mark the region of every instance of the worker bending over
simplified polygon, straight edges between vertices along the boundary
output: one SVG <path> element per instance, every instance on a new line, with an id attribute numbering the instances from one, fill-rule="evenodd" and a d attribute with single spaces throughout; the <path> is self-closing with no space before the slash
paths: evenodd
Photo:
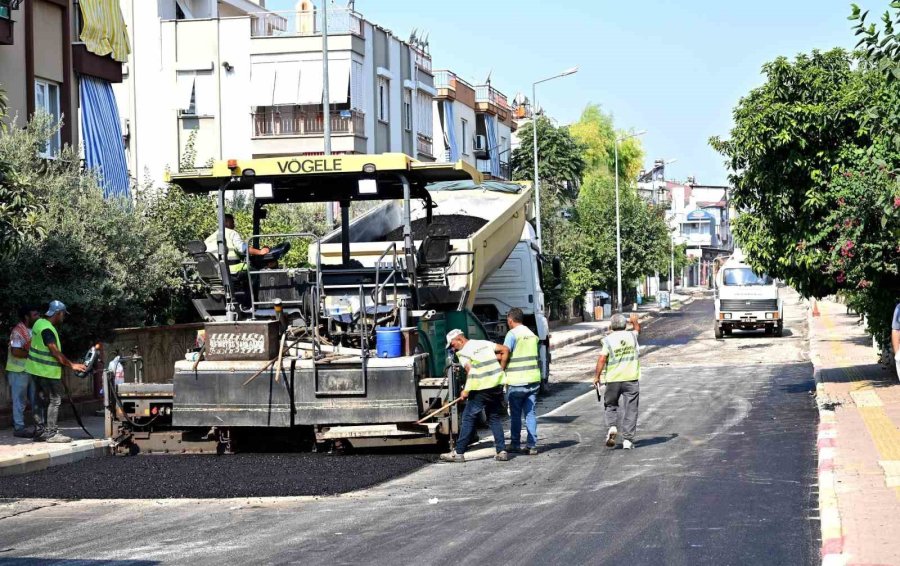
<path id="1" fill-rule="evenodd" d="M 539 361 L 539 339 L 524 323 L 524 314 L 520 308 L 511 308 L 507 315 L 507 323 L 510 329 L 505 337 L 504 345 L 512 352 L 505 370 L 510 417 L 511 437 L 511 451 L 531 455 L 537 455 L 537 435 L 536 400 L 540 388 L 541 376 Z M 521 449 L 521 428 L 523 412 L 527 433 L 525 450 Z"/>
<path id="2" fill-rule="evenodd" d="M 266 255 L 270 251 L 268 247 L 264 247 L 260 249 L 249 246 L 235 229 L 235 220 L 232 214 L 224 214 L 225 242 L 227 250 L 227 256 L 226 260 L 231 274 L 235 274 L 243 272 L 246 268 L 246 264 L 243 260 L 247 255 L 256 256 Z M 207 252 L 218 254 L 218 240 L 221 233 L 217 230 L 204 240 Z"/>
<path id="3" fill-rule="evenodd" d="M 466 402 L 462 418 L 461 430 L 456 445 L 456 450 L 440 456 L 441 460 L 447 462 L 465 462 L 464 455 L 474 435 L 478 415 L 484 410 L 494 438 L 497 461 L 508 461 L 501 418 L 503 407 L 503 391 L 504 373 L 502 367 L 508 360 L 510 351 L 507 347 L 484 340 L 468 340 L 460 329 L 453 329 L 447 335 L 447 347 L 453 349 L 466 370 L 467 378 L 461 396 Z"/>
<path id="4" fill-rule="evenodd" d="M 624 315 L 616 314 L 611 319 L 611 333 L 601 340 L 601 352 L 598 359 L 593 384 L 601 384 L 607 429 L 606 446 L 615 447 L 618 430 L 618 409 L 620 398 L 624 398 L 624 410 L 621 416 L 623 433 L 623 449 L 633 449 L 638 415 L 640 369 L 638 336 L 640 332 L 640 324 L 636 314 L 631 314 L 630 321 L 633 326 L 633 331 L 627 331 L 627 323 Z M 605 379 L 601 378 L 604 368 L 606 369 Z"/>

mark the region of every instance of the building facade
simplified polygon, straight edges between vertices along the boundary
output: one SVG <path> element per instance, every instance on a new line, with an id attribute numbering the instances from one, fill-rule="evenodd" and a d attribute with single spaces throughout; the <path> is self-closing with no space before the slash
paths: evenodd
<path id="1" fill-rule="evenodd" d="M 190 166 L 201 166 L 212 160 L 323 154 L 326 120 L 331 129 L 331 151 L 335 154 L 402 152 L 420 159 L 433 161 L 431 101 L 435 92 L 427 46 L 414 38 L 411 45 L 351 9 L 335 7 L 328 10 L 328 116 L 324 110 L 323 49 L 323 13 L 310 2 L 299 2 L 293 12 L 267 11 L 263 3 L 246 0 L 160 0 L 156 2 L 121 0 L 125 15 L 145 23 L 131 30 L 135 53 L 134 61 L 117 93 L 128 127 L 128 152 L 132 175 L 159 183 L 166 169 L 175 170 L 188 159 Z"/>
<path id="2" fill-rule="evenodd" d="M 118 8 L 117 0 L 32 0 L 21 2 L 0 0 L 0 85 L 8 99 L 8 120 L 21 126 L 38 112 L 46 113 L 61 127 L 49 141 L 41 156 L 52 159 L 64 145 L 80 146 L 86 167 L 97 170 L 107 195 L 127 195 L 130 187 L 123 148 L 119 117 L 111 85 L 122 81 L 123 63 L 127 61 L 130 52 L 125 23 Z"/>

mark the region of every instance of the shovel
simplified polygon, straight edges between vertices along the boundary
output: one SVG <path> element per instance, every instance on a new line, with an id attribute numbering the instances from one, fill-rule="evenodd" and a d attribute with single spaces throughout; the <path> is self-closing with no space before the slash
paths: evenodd
<path id="1" fill-rule="evenodd" d="M 399 430 L 411 432 L 428 433 L 428 427 L 422 423 L 426 421 L 448 409 L 455 405 L 464 398 L 459 397 L 454 400 L 431 412 L 414 423 L 401 423 L 397 424 L 398 431 Z"/>

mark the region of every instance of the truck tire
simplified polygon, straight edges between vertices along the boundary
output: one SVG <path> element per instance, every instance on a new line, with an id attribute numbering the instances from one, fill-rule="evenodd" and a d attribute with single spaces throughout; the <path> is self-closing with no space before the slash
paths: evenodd
<path id="1" fill-rule="evenodd" d="M 773 325 L 766 325 L 764 330 L 766 336 L 771 336 L 775 333 L 775 329 Z"/>
<path id="2" fill-rule="evenodd" d="M 714 328 L 714 335 L 716 339 L 722 339 L 723 337 L 723 332 L 722 327 L 718 324 L 720 323 L 715 323 Z"/>
<path id="3" fill-rule="evenodd" d="M 774 331 L 775 338 L 776 337 L 782 337 L 783 335 L 783 322 L 779 322 L 776 327 Z"/>
<path id="4" fill-rule="evenodd" d="M 542 377 L 540 385 L 540 394 L 548 393 L 550 388 L 549 381 L 549 375 L 551 356 L 547 343 L 542 343 L 539 347 L 539 359 L 544 361 L 540 362 L 541 366 L 541 375 Z"/>
<path id="5" fill-rule="evenodd" d="M 730 336 L 732 335 L 733 327 L 730 325 L 725 325 L 727 326 L 723 326 L 723 331 L 725 336 Z"/>

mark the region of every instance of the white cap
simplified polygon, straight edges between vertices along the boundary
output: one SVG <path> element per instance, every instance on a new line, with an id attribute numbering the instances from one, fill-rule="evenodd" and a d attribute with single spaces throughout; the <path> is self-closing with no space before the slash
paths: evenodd
<path id="1" fill-rule="evenodd" d="M 453 329 L 446 335 L 447 345 L 448 349 L 451 345 L 451 342 L 456 338 L 465 334 L 459 329 Z"/>

